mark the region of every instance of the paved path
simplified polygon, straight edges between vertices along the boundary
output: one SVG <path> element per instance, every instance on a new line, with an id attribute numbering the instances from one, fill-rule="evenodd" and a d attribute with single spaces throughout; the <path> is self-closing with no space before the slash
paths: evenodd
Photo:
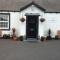
<path id="1" fill-rule="evenodd" d="M 60 40 L 55 40 L 44 42 L 30 42 L 24 41 L 22 42 L 18 41 L 4 40 L 0 40 L 0 60 L 60 60 Z"/>

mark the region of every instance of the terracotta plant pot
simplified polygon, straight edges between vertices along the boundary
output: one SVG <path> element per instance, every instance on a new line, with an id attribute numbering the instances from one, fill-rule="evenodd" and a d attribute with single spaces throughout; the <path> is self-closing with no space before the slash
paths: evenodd
<path id="1" fill-rule="evenodd" d="M 13 37 L 13 40 L 16 41 L 17 39 L 17 37 Z"/>

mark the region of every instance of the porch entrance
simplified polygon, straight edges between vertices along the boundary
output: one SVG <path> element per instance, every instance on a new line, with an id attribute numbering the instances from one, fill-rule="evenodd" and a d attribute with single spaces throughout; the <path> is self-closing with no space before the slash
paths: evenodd
<path id="1" fill-rule="evenodd" d="M 39 15 L 26 15 L 26 40 L 28 38 L 37 39 L 38 37 L 38 21 Z"/>

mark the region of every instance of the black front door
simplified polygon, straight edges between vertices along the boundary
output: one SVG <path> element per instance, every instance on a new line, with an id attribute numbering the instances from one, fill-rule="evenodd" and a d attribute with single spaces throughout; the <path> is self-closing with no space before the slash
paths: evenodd
<path id="1" fill-rule="evenodd" d="M 31 15 L 33 16 L 26 16 L 26 38 L 37 38 L 38 36 L 38 16 Z"/>

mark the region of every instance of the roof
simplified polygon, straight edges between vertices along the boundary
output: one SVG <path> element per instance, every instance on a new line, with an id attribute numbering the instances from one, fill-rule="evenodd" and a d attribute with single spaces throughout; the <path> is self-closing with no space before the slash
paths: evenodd
<path id="1" fill-rule="evenodd" d="M 20 7 L 20 11 L 21 11 L 27 8 L 32 5 L 34 5 L 38 8 L 43 11 L 47 10 L 45 9 L 39 5 L 32 1 L 32 2 L 21 8 Z"/>
<path id="2" fill-rule="evenodd" d="M 21 8 L 31 3 L 33 1 L 31 0 L 0 0 L 0 11 L 20 11 Z M 44 10 L 45 8 L 47 12 L 60 12 L 60 0 L 33 0 L 36 4 L 44 8 Z"/>

